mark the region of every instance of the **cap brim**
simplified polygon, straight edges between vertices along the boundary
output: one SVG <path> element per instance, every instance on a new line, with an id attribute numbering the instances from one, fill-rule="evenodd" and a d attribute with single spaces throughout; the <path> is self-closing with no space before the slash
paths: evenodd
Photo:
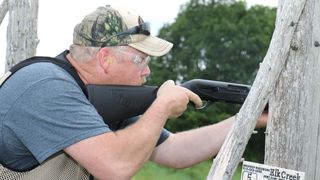
<path id="1" fill-rule="evenodd" d="M 146 38 L 141 41 L 133 43 L 127 44 L 130 46 L 151 56 L 162 56 L 166 54 L 170 51 L 173 46 L 173 44 L 167 41 L 154 36 L 147 36 Z"/>

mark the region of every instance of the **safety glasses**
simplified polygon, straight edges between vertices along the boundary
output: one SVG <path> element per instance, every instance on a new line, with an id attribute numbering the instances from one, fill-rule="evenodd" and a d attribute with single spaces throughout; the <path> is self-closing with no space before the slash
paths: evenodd
<path id="1" fill-rule="evenodd" d="M 126 54 L 128 56 L 130 56 L 133 63 L 140 69 L 145 69 L 148 65 L 150 61 L 150 56 L 142 57 L 139 55 L 135 54 L 131 52 L 125 51 L 121 49 L 117 48 L 116 51 L 121 52 L 119 53 Z"/>

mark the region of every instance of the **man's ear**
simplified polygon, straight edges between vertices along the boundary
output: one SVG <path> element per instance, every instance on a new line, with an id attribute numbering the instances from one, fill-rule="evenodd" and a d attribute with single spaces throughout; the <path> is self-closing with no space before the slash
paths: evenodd
<path id="1" fill-rule="evenodd" d="M 98 62 L 101 68 L 103 68 L 104 71 L 107 72 L 109 67 L 113 60 L 113 58 L 112 58 L 110 50 L 106 48 L 101 48 L 97 55 Z"/>

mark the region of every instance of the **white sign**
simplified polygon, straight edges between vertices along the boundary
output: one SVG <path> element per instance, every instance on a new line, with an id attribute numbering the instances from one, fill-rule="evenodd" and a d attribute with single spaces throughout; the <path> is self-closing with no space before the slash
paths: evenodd
<path id="1" fill-rule="evenodd" d="M 261 164 L 245 161 L 244 160 L 242 169 L 241 180 L 304 180 L 305 174 L 304 172 L 303 172 L 292 170 Z"/>

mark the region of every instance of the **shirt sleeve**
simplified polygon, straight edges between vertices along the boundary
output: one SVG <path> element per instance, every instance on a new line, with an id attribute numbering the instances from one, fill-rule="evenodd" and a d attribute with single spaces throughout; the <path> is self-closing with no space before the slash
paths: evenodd
<path id="1" fill-rule="evenodd" d="M 75 143 L 90 137 L 111 131 L 107 125 L 103 121 L 101 117 L 87 99 L 75 82 L 67 79 L 49 78 L 38 82 L 29 87 L 16 101 L 7 114 L 11 119 L 6 125 L 33 155 L 40 164 L 42 162 L 55 153 Z"/>
<path id="2" fill-rule="evenodd" d="M 139 120 L 140 117 L 138 116 L 134 116 L 136 117 L 129 118 L 116 125 L 118 127 L 113 127 L 117 129 L 122 129 L 134 123 Z M 168 138 L 170 134 L 170 132 L 166 129 L 164 127 L 157 142 L 156 146 L 160 145 L 161 144 L 168 139 Z"/>

